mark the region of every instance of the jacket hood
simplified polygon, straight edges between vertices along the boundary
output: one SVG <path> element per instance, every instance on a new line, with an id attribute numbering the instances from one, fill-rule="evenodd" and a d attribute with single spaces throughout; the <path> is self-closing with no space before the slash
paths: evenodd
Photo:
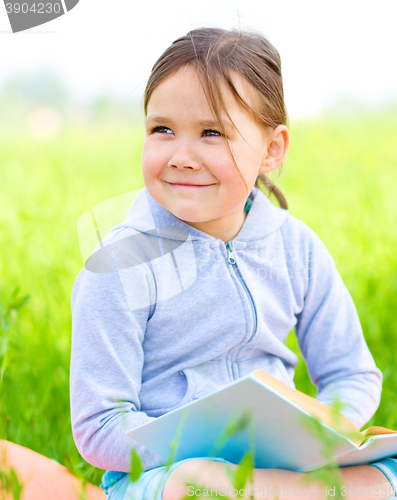
<path id="1" fill-rule="evenodd" d="M 175 241 L 185 241 L 189 235 L 191 240 L 216 241 L 216 238 L 189 225 L 176 217 L 156 202 L 149 193 L 145 186 L 138 194 L 128 212 L 122 225 L 142 233 L 161 235 L 161 239 L 167 239 Z M 253 201 L 252 205 L 241 229 L 233 240 L 247 242 L 263 238 L 277 229 L 282 225 L 289 214 L 288 210 L 282 209 L 273 205 L 268 198 L 259 188 L 253 187 L 250 196 Z"/>

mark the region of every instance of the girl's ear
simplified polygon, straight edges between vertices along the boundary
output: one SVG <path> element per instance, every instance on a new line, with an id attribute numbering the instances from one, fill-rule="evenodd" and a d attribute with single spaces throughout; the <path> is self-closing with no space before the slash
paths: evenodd
<path id="1" fill-rule="evenodd" d="M 278 125 L 267 137 L 267 149 L 263 158 L 259 173 L 267 173 L 275 169 L 282 164 L 287 152 L 290 143 L 289 131 L 285 125 Z"/>

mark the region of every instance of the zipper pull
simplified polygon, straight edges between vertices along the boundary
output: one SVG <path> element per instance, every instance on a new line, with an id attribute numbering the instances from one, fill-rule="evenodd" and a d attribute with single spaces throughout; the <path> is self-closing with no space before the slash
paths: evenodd
<path id="1" fill-rule="evenodd" d="M 228 262 L 232 265 L 234 265 L 236 262 L 234 258 L 234 256 L 232 246 L 228 241 L 226 244 L 226 246 L 228 254 L 228 259 L 227 257 Z"/>

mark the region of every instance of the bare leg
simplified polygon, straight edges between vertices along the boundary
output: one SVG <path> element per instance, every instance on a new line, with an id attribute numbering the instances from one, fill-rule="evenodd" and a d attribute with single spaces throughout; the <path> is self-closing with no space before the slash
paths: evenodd
<path id="1" fill-rule="evenodd" d="M 241 490 L 242 498 L 247 499 L 267 499 L 274 500 L 286 498 L 290 500 L 325 500 L 330 497 L 359 500 L 384 500 L 394 496 L 394 490 L 385 475 L 376 467 L 365 465 L 348 467 L 340 469 L 340 482 L 339 487 L 333 484 L 325 484 L 319 481 L 316 473 L 301 473 L 279 469 L 255 469 L 251 483 L 246 483 L 244 491 Z M 163 500 L 180 500 L 191 497 L 195 492 L 198 496 L 220 498 L 238 498 L 237 493 L 227 476 L 225 463 L 199 459 L 195 459 L 182 464 L 172 471 L 165 484 L 163 491 Z M 231 465 L 232 469 L 236 469 L 237 465 Z M 206 488 L 207 492 L 202 491 Z"/>

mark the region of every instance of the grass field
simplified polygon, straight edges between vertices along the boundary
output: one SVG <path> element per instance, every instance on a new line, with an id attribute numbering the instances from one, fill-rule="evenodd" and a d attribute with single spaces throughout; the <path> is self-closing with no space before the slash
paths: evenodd
<path id="1" fill-rule="evenodd" d="M 72 436 L 69 411 L 69 374 L 71 331 L 70 297 L 73 283 L 83 264 L 77 237 L 76 223 L 81 214 L 92 206 L 117 195 L 144 187 L 139 163 L 144 127 L 133 125 L 129 127 L 66 129 L 56 138 L 38 140 L 22 132 L 5 134 L 0 139 L 0 245 L 1 249 L 0 272 L 0 437 L 21 444 L 58 461 L 98 485 L 102 472 L 85 463 L 76 450 Z M 397 428 L 397 383 L 396 370 L 397 326 L 396 308 L 397 288 L 396 232 L 397 202 L 397 149 L 397 116 L 367 116 L 354 119 L 330 119 L 313 123 L 291 123 L 292 143 L 279 185 L 286 196 L 291 214 L 303 220 L 319 235 L 331 253 L 356 305 L 367 342 L 378 366 L 385 375 L 381 406 L 369 423 Z M 315 395 L 301 359 L 295 377 L 296 387 Z M 26 296 L 30 297 L 17 312 L 9 312 L 9 305 Z M 290 334 L 288 345 L 297 351 L 295 339 Z"/>

